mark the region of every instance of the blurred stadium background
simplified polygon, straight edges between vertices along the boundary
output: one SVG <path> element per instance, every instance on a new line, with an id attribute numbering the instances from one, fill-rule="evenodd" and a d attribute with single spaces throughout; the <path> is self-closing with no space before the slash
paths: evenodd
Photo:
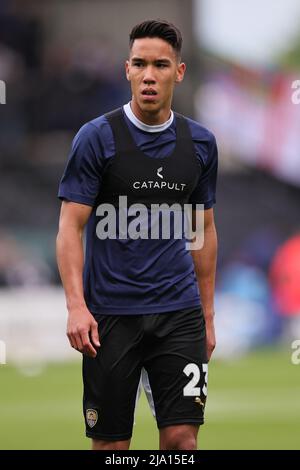
<path id="1" fill-rule="evenodd" d="M 300 3 L 296 0 L 238 2 L 234 0 L 170 0 L 149 2 L 133 0 L 96 0 L 0 1 L 0 79 L 6 83 L 6 104 L 0 104 L 0 416 L 0 449 L 88 449 L 89 441 L 82 436 L 80 358 L 68 345 L 65 335 L 66 309 L 56 267 L 54 247 L 60 205 L 55 196 L 73 136 L 83 123 L 129 100 L 129 88 L 124 77 L 123 64 L 127 56 L 127 37 L 133 25 L 147 18 L 166 18 L 179 26 L 184 36 L 183 58 L 189 65 L 185 81 L 176 91 L 174 109 L 198 120 L 215 133 L 219 145 L 220 169 L 215 213 L 219 237 L 219 250 L 216 304 L 217 349 L 210 367 L 209 396 L 206 425 L 199 434 L 199 447 L 204 449 L 299 449 L 300 413 L 300 364 L 292 364 L 292 342 L 300 338 L 300 105 L 292 102 L 293 82 L 300 79 Z M 157 449 L 158 435 L 144 396 L 139 405 L 132 447 L 136 449 Z"/>

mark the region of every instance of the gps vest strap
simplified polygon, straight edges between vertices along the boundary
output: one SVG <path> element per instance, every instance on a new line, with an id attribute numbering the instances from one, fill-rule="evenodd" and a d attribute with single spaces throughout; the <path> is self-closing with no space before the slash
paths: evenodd
<path id="1" fill-rule="evenodd" d="M 122 107 L 105 115 L 111 127 L 114 137 L 116 153 L 106 167 L 103 177 L 102 188 L 98 199 L 100 203 L 106 202 L 118 206 L 119 196 L 127 196 L 128 204 L 141 203 L 147 206 L 165 203 L 169 204 L 178 203 L 182 205 L 187 202 L 198 181 L 201 171 L 195 152 L 194 145 L 188 124 L 184 117 L 175 112 L 176 132 L 176 146 L 169 156 L 158 158 L 148 157 L 137 147 L 125 119 Z"/>

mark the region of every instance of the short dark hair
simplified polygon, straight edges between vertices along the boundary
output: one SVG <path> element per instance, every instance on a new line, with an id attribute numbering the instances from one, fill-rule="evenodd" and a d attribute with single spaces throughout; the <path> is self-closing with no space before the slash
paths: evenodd
<path id="1" fill-rule="evenodd" d="M 177 58 L 180 58 L 182 45 L 182 36 L 180 30 L 176 26 L 169 22 L 164 20 L 148 20 L 134 26 L 130 34 L 129 39 L 129 44 L 130 48 L 131 48 L 135 39 L 150 37 L 151 38 L 158 38 L 162 39 L 170 44 L 176 53 Z"/>

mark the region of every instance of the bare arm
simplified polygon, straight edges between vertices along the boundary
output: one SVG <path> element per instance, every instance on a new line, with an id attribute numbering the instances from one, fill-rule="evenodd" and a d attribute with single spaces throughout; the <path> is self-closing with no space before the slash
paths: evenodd
<path id="1" fill-rule="evenodd" d="M 217 254 L 217 237 L 214 219 L 213 209 L 204 210 L 204 246 L 199 250 L 192 250 L 191 253 L 193 258 L 200 294 L 206 324 L 207 346 L 208 358 L 209 360 L 215 347 L 216 342 L 215 338 L 214 321 L 214 301 L 215 281 Z M 195 212 L 193 216 L 195 219 Z"/>
<path id="2" fill-rule="evenodd" d="M 83 242 L 82 238 L 85 225 L 91 213 L 92 207 L 85 205 L 66 201 L 62 202 L 56 246 L 58 267 L 65 292 L 67 307 L 69 313 L 68 317 L 67 334 L 71 346 L 79 351 L 92 357 L 96 356 L 97 352 L 95 347 L 100 347 L 97 322 L 89 311 L 84 300 L 83 289 L 83 267 L 84 263 Z"/>

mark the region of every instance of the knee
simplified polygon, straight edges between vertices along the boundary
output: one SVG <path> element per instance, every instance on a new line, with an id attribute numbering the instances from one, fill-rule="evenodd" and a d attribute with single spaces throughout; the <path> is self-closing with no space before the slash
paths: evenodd
<path id="1" fill-rule="evenodd" d="M 184 430 L 177 429 L 179 430 L 173 430 L 165 435 L 164 444 L 165 450 L 196 450 L 197 446 L 197 442 L 196 437 L 193 432 Z"/>
<path id="2" fill-rule="evenodd" d="M 107 441 L 95 439 L 92 439 L 92 450 L 129 450 L 130 440 L 122 441 Z"/>

